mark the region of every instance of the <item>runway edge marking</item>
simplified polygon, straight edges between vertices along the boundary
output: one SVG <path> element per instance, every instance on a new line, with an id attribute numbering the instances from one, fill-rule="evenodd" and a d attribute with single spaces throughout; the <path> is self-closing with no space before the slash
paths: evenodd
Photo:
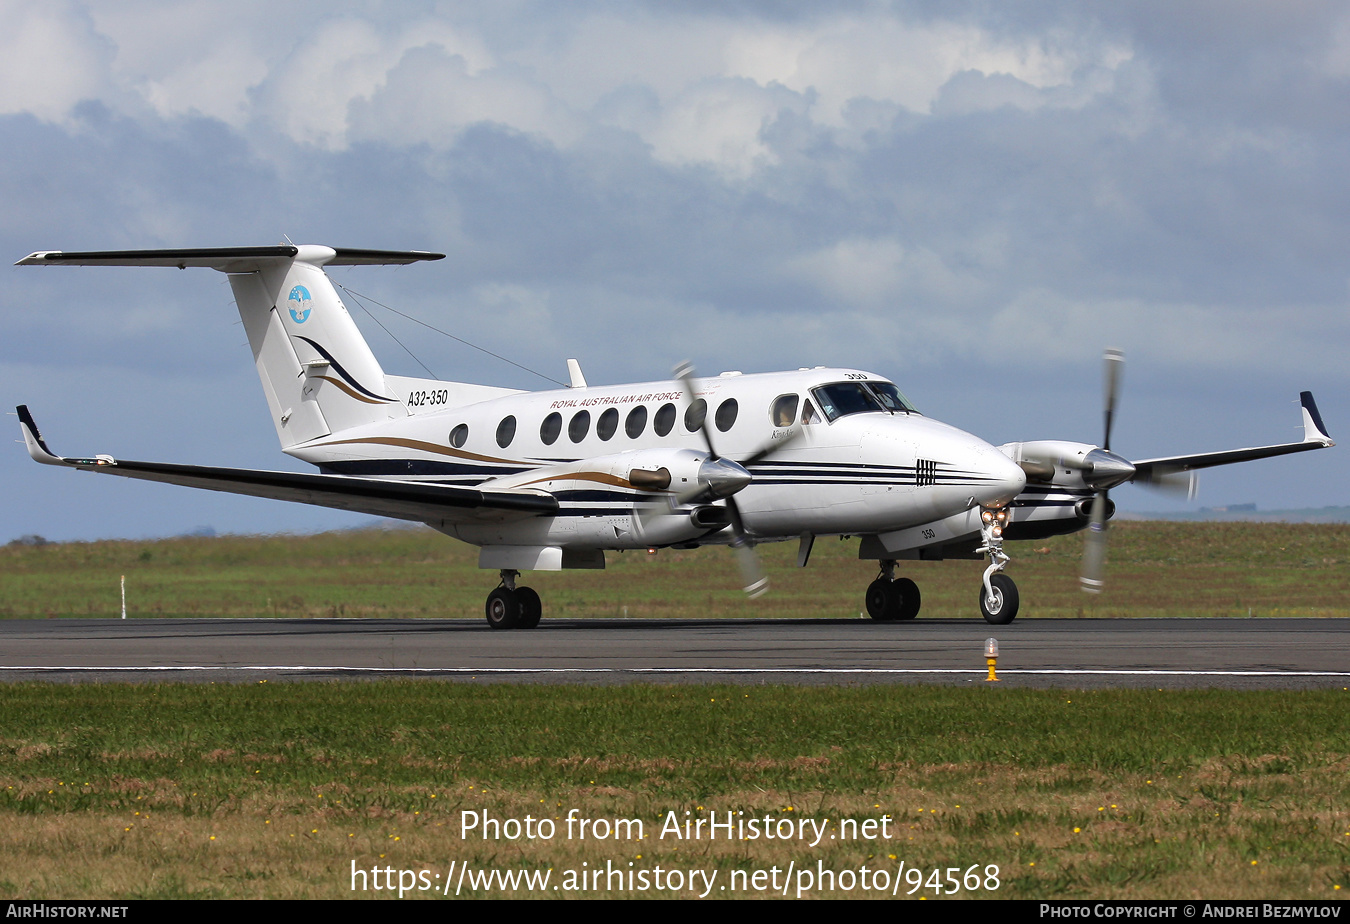
<path id="1" fill-rule="evenodd" d="M 859 668 L 855 669 L 797 668 L 431 668 L 405 667 L 352 667 L 336 665 L 261 665 L 205 666 L 180 665 L 176 666 L 0 666 L 0 672 L 51 672 L 55 673 L 134 672 L 323 672 L 413 674 L 665 674 L 882 674 L 887 675 L 920 674 L 985 675 L 985 670 L 949 669 L 907 669 Z M 1067 669 L 1012 669 L 999 671 L 1005 675 L 1089 675 L 1138 676 L 1230 676 L 1263 677 L 1350 677 L 1350 672 L 1334 671 L 1292 671 Z"/>

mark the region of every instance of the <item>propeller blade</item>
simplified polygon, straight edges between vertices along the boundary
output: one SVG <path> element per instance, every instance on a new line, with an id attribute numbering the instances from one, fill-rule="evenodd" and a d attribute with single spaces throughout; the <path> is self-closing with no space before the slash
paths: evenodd
<path id="1" fill-rule="evenodd" d="M 727 497 L 725 505 L 728 511 L 733 533 L 738 539 L 745 538 L 748 536 L 739 506 L 733 497 Z"/>
<path id="2" fill-rule="evenodd" d="M 1198 473 L 1192 470 L 1171 469 L 1161 466 L 1155 466 L 1133 479 L 1133 483 L 1164 493 L 1191 500 L 1196 498 L 1198 486 Z"/>
<path id="3" fill-rule="evenodd" d="M 729 497 L 726 501 L 734 537 L 731 545 L 736 554 L 741 571 L 744 591 L 753 599 L 763 595 L 768 589 L 768 580 L 754 550 L 754 544 L 746 532 L 742 515 L 734 498 Z"/>
<path id="4" fill-rule="evenodd" d="M 800 426 L 783 438 L 771 441 L 755 452 L 742 464 L 723 458 L 717 453 L 711 431 L 711 423 L 705 410 L 700 428 L 710 456 L 700 471 L 708 471 L 708 478 L 700 477 L 698 484 L 680 493 L 641 505 L 635 513 L 642 526 L 661 516 L 672 514 L 682 506 L 703 496 L 705 500 L 722 497 L 729 517 L 732 536 L 731 547 L 736 554 L 742 577 L 743 589 L 753 599 L 768 591 L 768 580 L 753 548 L 754 544 L 747 530 L 739 507 L 732 495 L 746 485 L 751 477 L 742 465 L 757 462 L 801 436 Z M 691 405 L 697 400 L 694 384 L 694 367 L 688 361 L 677 364 L 672 373 L 681 383 Z"/>
<path id="5" fill-rule="evenodd" d="M 674 368 L 674 375 L 681 383 L 691 405 L 697 400 L 693 383 L 694 367 L 689 361 L 683 361 Z M 711 432 L 710 420 L 705 410 L 700 428 L 711 457 L 714 461 L 720 457 L 715 448 Z"/>
<path id="6" fill-rule="evenodd" d="M 1107 543 L 1107 491 L 1097 493 L 1093 503 L 1088 531 L 1086 536 L 1080 581 L 1081 589 L 1089 593 L 1100 593 L 1104 584 L 1103 577 Z"/>
<path id="7" fill-rule="evenodd" d="M 741 465 L 747 467 L 784 448 L 795 442 L 804 435 L 805 429 L 799 423 L 784 437 L 767 442 L 748 457 L 741 461 Z"/>
<path id="8" fill-rule="evenodd" d="M 1111 445 L 1111 437 L 1124 362 L 1124 353 L 1118 349 L 1108 348 L 1103 354 L 1104 366 L 1104 437 L 1102 448 L 1109 450 Z"/>
<path id="9" fill-rule="evenodd" d="M 793 443 L 803 435 L 805 429 L 799 424 L 795 424 L 787 436 L 767 442 L 752 454 L 739 462 L 743 466 L 748 466 Z M 674 370 L 675 377 L 679 379 L 691 405 L 696 400 L 693 380 L 694 368 L 690 362 L 686 361 L 677 365 Z M 710 453 L 710 458 L 715 461 L 721 457 L 716 451 L 712 436 L 712 424 L 705 410 L 700 428 L 704 439 Z"/>
<path id="10" fill-rule="evenodd" d="M 676 508 L 677 501 L 674 497 L 668 495 L 664 496 L 658 496 L 646 501 L 635 504 L 634 511 L 635 518 L 644 535 L 647 533 L 649 526 L 661 517 L 671 515 Z"/>
<path id="11" fill-rule="evenodd" d="M 768 589 L 768 580 L 761 566 L 752 545 L 747 541 L 739 541 L 734 546 L 741 571 L 744 591 L 750 598 L 755 599 L 765 594 Z"/>

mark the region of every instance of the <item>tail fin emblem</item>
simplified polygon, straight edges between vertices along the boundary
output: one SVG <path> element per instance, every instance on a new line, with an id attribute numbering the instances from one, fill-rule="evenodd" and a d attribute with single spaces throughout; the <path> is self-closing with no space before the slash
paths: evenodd
<path id="1" fill-rule="evenodd" d="M 290 315 L 297 324 L 302 324 L 307 320 L 311 312 L 311 294 L 304 286 L 296 285 L 291 290 L 288 297 L 288 306 Z"/>

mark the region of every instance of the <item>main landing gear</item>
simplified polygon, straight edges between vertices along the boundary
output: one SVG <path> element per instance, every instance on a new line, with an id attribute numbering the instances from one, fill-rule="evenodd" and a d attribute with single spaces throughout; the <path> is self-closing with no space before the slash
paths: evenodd
<path id="1" fill-rule="evenodd" d="M 502 583 L 488 595 L 485 609 L 487 622 L 492 629 L 536 628 L 542 617 L 542 604 L 539 596 L 532 588 L 515 585 L 520 572 L 504 568 L 500 573 Z"/>
<path id="2" fill-rule="evenodd" d="M 882 560 L 880 574 L 868 587 L 865 599 L 868 614 L 873 620 L 884 621 L 911 620 L 917 616 L 921 606 L 921 598 L 918 586 L 909 578 L 895 578 L 894 571 L 896 562 L 892 560 Z"/>

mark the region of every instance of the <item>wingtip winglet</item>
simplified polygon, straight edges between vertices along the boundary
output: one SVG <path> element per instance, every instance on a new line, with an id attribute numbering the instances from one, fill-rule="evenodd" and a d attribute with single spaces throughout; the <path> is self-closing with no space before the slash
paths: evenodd
<path id="1" fill-rule="evenodd" d="M 1335 445 L 1329 436 L 1311 391 L 1302 391 L 1300 395 L 1300 401 L 1303 411 L 1305 441 L 1314 442 L 1320 442 L 1327 446 Z"/>
<path id="2" fill-rule="evenodd" d="M 65 461 L 50 450 L 41 436 L 40 432 L 27 406 L 19 405 L 16 410 L 20 420 L 22 434 L 30 457 L 41 464 L 62 465 Z"/>

